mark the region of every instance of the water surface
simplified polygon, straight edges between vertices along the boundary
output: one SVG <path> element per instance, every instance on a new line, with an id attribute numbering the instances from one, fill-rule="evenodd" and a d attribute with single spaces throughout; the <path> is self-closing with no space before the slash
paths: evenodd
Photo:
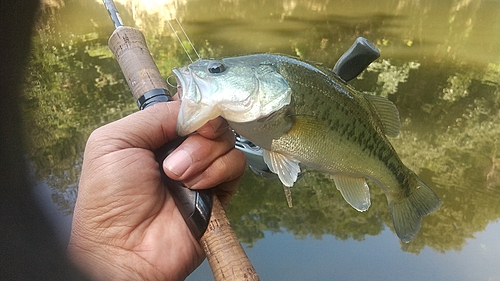
<path id="1" fill-rule="evenodd" d="M 122 0 L 116 2 L 125 23 L 140 28 L 144 33 L 151 51 L 164 77 L 169 77 L 171 68 L 190 63 L 181 46 L 188 46 L 185 39 L 179 44 L 166 21 L 175 17 L 181 22 L 201 56 L 216 58 L 260 52 L 284 53 L 331 66 L 359 35 L 373 41 L 381 51 L 382 56 L 352 83 L 357 89 L 386 97 L 395 103 L 399 110 L 402 122 L 402 135 L 391 140 L 405 164 L 415 171 L 433 188 L 443 201 L 443 207 L 425 219 L 419 235 L 409 244 L 401 244 L 393 230 L 385 197 L 377 186 L 371 187 L 372 205 L 366 213 L 357 212 L 344 201 L 328 175 L 309 170 L 292 189 L 294 207 L 289 210 L 279 180 L 265 180 L 248 170 L 227 212 L 233 227 L 263 280 L 500 280 L 500 222 L 500 143 L 500 1 L 443 0 L 323 1 L 288 0 L 276 1 L 254 0 L 210 0 L 148 1 Z M 30 150 L 29 157 L 39 184 L 36 194 L 54 216 L 72 215 L 85 140 L 93 129 L 136 111 L 136 107 L 116 62 L 107 47 L 107 39 L 114 29 L 100 0 L 46 0 L 36 32 L 26 86 L 25 114 Z M 209 268 L 205 263 L 188 280 L 213 280 Z M 60 229 L 63 243 L 67 239 L 68 219 Z"/>

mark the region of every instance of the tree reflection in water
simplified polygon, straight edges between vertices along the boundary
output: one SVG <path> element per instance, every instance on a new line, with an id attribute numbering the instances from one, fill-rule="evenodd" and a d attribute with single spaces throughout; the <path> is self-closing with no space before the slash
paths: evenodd
<path id="1" fill-rule="evenodd" d="M 375 42 L 382 52 L 382 57 L 352 83 L 357 89 L 388 97 L 399 108 L 402 122 L 402 134 L 391 140 L 404 162 L 430 184 L 444 201 L 440 210 L 424 219 L 421 232 L 413 242 L 402 246 L 405 251 L 419 253 L 426 245 L 440 252 L 461 249 L 466 240 L 500 217 L 500 157 L 499 149 L 500 123 L 500 38 L 488 35 L 500 33 L 500 18 L 492 10 L 498 10 L 499 3 L 492 1 L 349 1 L 224 1 L 177 1 L 175 16 L 180 19 L 203 57 L 229 56 L 257 52 L 275 52 L 293 55 L 330 65 L 346 50 L 356 37 L 362 35 Z M 100 1 L 46 1 L 35 37 L 26 85 L 25 108 L 26 128 L 30 147 L 29 158 L 34 165 L 37 179 L 51 184 L 53 201 L 65 212 L 71 213 L 74 202 L 66 195 L 75 193 L 85 142 L 92 129 L 136 111 L 135 105 L 116 62 L 107 48 L 107 39 L 113 30 Z M 340 239 L 364 240 L 367 235 L 377 235 L 387 226 L 392 227 L 385 197 L 377 186 L 371 185 L 372 204 L 368 212 L 360 213 L 351 208 L 342 198 L 328 175 L 309 170 L 293 189 L 294 208 L 288 209 L 279 181 L 262 179 L 248 171 L 227 213 L 240 240 L 251 244 L 264 237 L 264 231 L 278 232 L 287 231 L 299 238 L 332 235 Z M 153 55 L 164 76 L 168 76 L 171 68 L 189 63 L 184 52 L 169 30 L 163 13 L 148 13 L 135 1 L 118 1 L 124 5 L 119 7 L 125 22 L 136 23 L 144 32 Z"/>

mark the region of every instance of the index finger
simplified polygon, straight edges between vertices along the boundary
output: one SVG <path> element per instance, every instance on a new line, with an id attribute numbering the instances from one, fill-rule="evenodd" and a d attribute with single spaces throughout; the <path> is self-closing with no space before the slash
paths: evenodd
<path id="1" fill-rule="evenodd" d="M 229 127 L 229 126 L 225 120 L 221 117 L 218 117 L 214 119 L 207 122 L 207 123 L 197 130 L 197 134 L 198 134 L 208 139 L 214 139 L 219 137 L 225 133 Z"/>
<path id="2" fill-rule="evenodd" d="M 177 118 L 180 102 L 176 101 L 165 103 L 159 103 L 149 107 L 144 110 L 136 112 L 123 118 L 103 126 L 95 130 L 91 135 L 87 143 L 91 151 L 95 150 L 95 153 L 104 154 L 114 151 L 129 148 L 140 148 L 152 150 L 156 150 L 166 143 L 178 137 L 175 131 L 175 126 Z"/>

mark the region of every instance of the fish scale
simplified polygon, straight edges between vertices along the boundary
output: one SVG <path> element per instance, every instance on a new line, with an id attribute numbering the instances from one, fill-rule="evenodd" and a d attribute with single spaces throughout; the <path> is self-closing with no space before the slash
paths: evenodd
<path id="1" fill-rule="evenodd" d="M 359 165 L 348 165 L 349 160 L 360 162 L 352 157 L 337 157 L 334 153 L 330 153 L 331 157 L 324 160 L 323 168 L 318 167 L 316 159 L 301 159 L 311 163 L 311 165 L 318 169 L 329 172 L 347 172 L 335 167 L 340 166 L 357 166 L 349 172 L 360 174 L 369 175 L 371 179 L 381 183 L 391 191 L 397 183 L 397 179 L 403 179 L 403 173 L 397 172 L 405 169 L 389 142 L 381 133 L 380 122 L 370 117 L 367 111 L 368 106 L 359 106 L 361 102 L 366 102 L 363 97 L 356 93 L 346 91 L 351 88 L 335 77 L 327 76 L 322 72 L 307 72 L 301 64 L 283 64 L 276 67 L 287 70 L 280 73 L 285 77 L 298 77 L 297 73 L 304 74 L 304 72 L 324 75 L 320 79 L 316 76 L 314 80 L 309 76 L 303 74 L 300 79 L 288 79 L 294 92 L 303 92 L 307 94 L 292 95 L 293 110 L 292 114 L 300 116 L 315 116 L 320 122 L 324 122 L 330 132 L 325 138 L 333 141 L 330 145 L 335 146 L 335 142 L 353 142 L 357 144 L 347 151 L 347 153 L 355 153 L 365 159 L 377 159 L 382 163 L 367 163 L 366 168 Z M 372 170 L 374 166 L 388 167 L 395 179 L 378 179 Z M 290 145 L 286 153 L 305 146 L 301 145 Z M 310 145 L 303 153 L 309 155 L 316 145 Z M 296 142 L 304 142 L 304 137 L 297 138 Z M 292 134 L 287 134 L 282 138 L 293 138 Z M 372 143 L 372 149 L 366 149 L 366 145 Z M 313 92 L 317 93 L 314 98 L 309 98 Z M 286 152 L 276 144 L 277 149 Z M 332 89 L 342 89 L 342 91 L 332 91 Z M 389 168 L 389 161 L 391 166 L 398 166 Z M 339 158 L 343 160 L 339 164 Z M 360 149 L 363 151 L 353 152 Z M 287 143 L 292 142 L 287 139 Z M 345 147 L 340 148 L 345 151 Z"/>
<path id="2" fill-rule="evenodd" d="M 339 78 L 333 71 L 320 65 L 281 55 L 256 54 L 219 60 L 200 60 L 186 67 L 172 70 L 179 81 L 182 102 L 176 128 L 179 135 L 186 135 L 196 130 L 206 122 L 218 116 L 225 118 L 234 131 L 262 148 L 264 161 L 272 172 L 276 173 L 284 186 L 291 187 L 297 179 L 300 171 L 299 163 L 331 174 L 337 187 L 346 201 L 357 210 L 366 211 L 370 205 L 370 192 L 365 180 L 371 180 L 383 190 L 386 195 L 395 230 L 402 242 L 408 242 L 416 236 L 421 226 L 422 217 L 436 210 L 441 205 L 441 201 L 431 188 L 403 164 L 386 136 L 396 136 L 399 132 L 399 118 L 396 106 L 386 99 L 359 92 Z M 222 70 L 211 74 L 212 68 Z"/>

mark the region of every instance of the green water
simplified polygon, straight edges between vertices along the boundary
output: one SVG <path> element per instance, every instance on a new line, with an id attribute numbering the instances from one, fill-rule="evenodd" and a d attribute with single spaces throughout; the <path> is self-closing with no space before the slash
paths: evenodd
<path id="1" fill-rule="evenodd" d="M 188 64 L 189 60 L 168 25 L 169 15 L 174 15 L 182 24 L 202 57 L 222 57 L 261 52 L 284 53 L 333 66 L 338 58 L 359 35 L 373 41 L 381 51 L 381 57 L 351 83 L 358 89 L 387 97 L 398 106 L 402 123 L 402 135 L 391 140 L 405 164 L 418 173 L 441 197 L 443 205 L 437 212 L 425 218 L 419 235 L 410 244 L 402 245 L 393 231 L 385 197 L 376 186 L 371 187 L 372 205 L 366 213 L 357 212 L 344 201 L 328 175 L 309 170 L 292 189 L 294 208 L 288 209 L 280 181 L 263 179 L 248 170 L 227 212 L 233 227 L 263 280 L 423 280 L 500 280 L 500 246 L 498 241 L 500 206 L 500 1 L 482 1 L 386 0 L 382 1 L 228 0 L 132 1 L 115 1 L 125 23 L 143 30 L 154 58 L 165 78 L 169 76 L 171 68 Z M 114 28 L 100 0 L 46 0 L 35 35 L 26 88 L 25 112 L 30 148 L 29 154 L 37 179 L 50 187 L 49 197 L 62 214 L 70 215 L 73 207 L 85 141 L 93 129 L 137 110 L 116 62 L 107 47 L 107 40 Z M 211 280 L 209 269 L 204 264 L 189 280 Z M 189 47 L 184 37 L 182 45 Z"/>

